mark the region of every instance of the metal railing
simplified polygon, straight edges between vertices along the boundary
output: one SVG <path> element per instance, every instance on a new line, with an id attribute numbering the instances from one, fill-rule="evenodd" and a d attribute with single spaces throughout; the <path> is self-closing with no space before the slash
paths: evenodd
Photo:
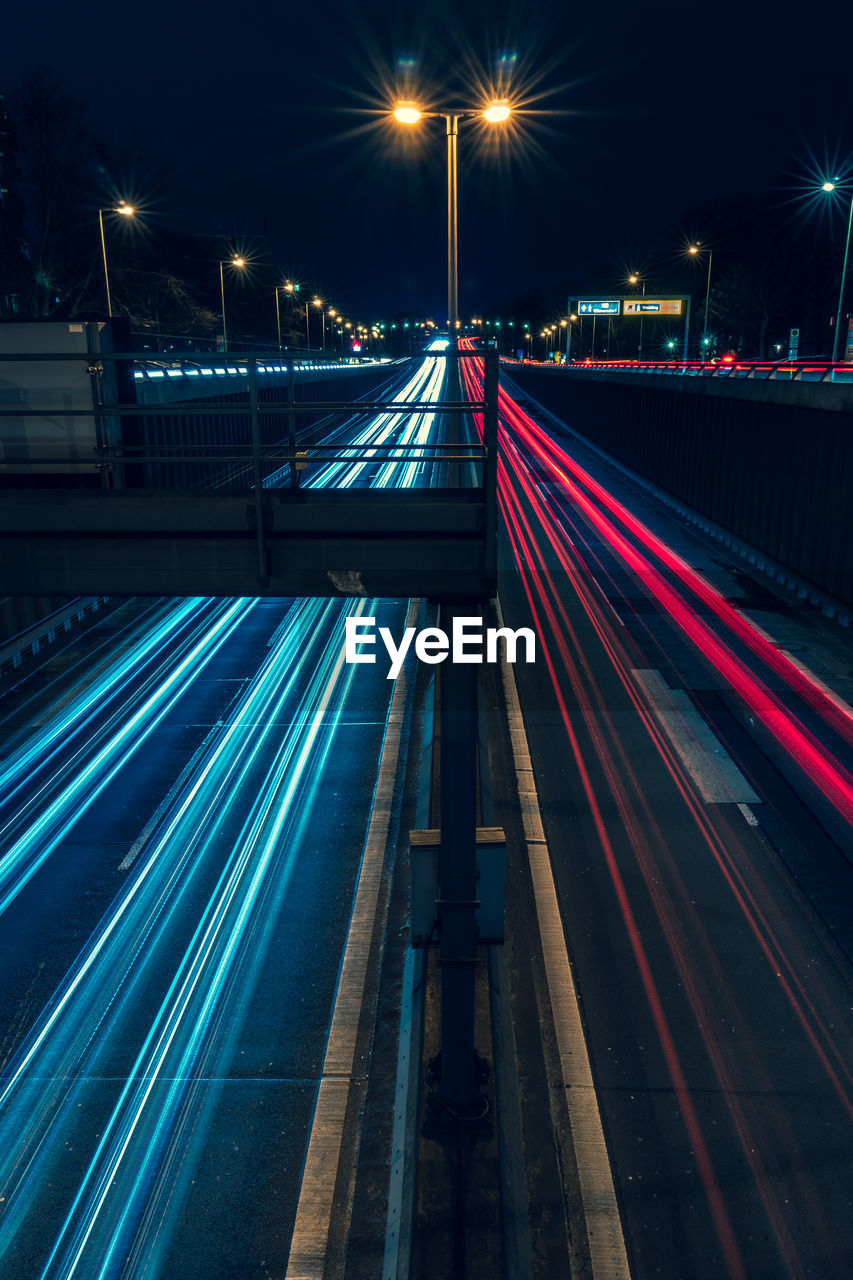
<path id="1" fill-rule="evenodd" d="M 557 364 L 553 362 L 526 361 L 522 362 L 502 357 L 502 363 L 542 368 L 557 368 L 572 373 L 611 371 L 622 373 L 649 374 L 694 377 L 739 378 L 788 382 L 811 382 L 853 384 L 853 365 L 828 363 L 823 361 L 745 361 L 741 360 L 708 362 L 696 361 L 672 361 L 588 360 Z"/>
<path id="2" fill-rule="evenodd" d="M 71 404 L 62 392 L 62 403 L 0 405 L 0 477 L 32 468 L 94 469 L 100 472 L 102 487 L 144 487 L 165 481 L 165 475 L 139 474 L 138 464 L 172 467 L 176 464 L 250 464 L 256 477 L 271 467 L 291 466 L 290 484 L 298 485 L 300 471 L 317 464 L 338 460 L 360 461 L 385 453 L 389 462 L 427 461 L 433 465 L 462 461 L 483 463 L 487 448 L 472 440 L 443 441 L 405 449 L 393 444 L 357 444 L 344 440 L 332 444 L 326 439 L 305 443 L 299 440 L 298 419 L 322 417 L 325 438 L 340 427 L 341 422 L 371 413 L 464 415 L 487 410 L 486 402 L 460 400 L 401 400 L 369 394 L 358 398 L 300 398 L 299 377 L 308 374 L 352 373 L 353 365 L 336 361 L 271 361 L 267 354 L 229 354 L 226 362 L 202 362 L 216 380 L 205 387 L 217 396 L 140 403 L 137 388 L 126 379 L 148 378 L 153 365 L 166 377 L 172 371 L 142 352 L 85 354 L 75 353 L 0 354 L 1 363 L 85 363 L 90 380 L 90 403 L 83 405 L 79 390 Z M 38 434 L 12 440 L 3 425 L 11 420 L 39 422 Z M 180 437 L 172 441 L 156 440 L 150 427 L 162 420 Z M 81 427 L 72 452 L 59 451 L 69 422 Z M 354 366 L 362 373 L 373 371 L 389 377 L 389 361 Z M 224 394 L 218 381 L 217 375 L 238 375 L 238 388 Z M 216 421 L 228 423 L 219 443 L 212 443 L 210 425 Z M 434 359 L 468 359 L 471 354 L 439 351 L 428 353 Z M 188 372 L 184 367 L 174 370 L 183 379 Z M 197 427 L 205 427 L 203 440 L 198 439 Z M 200 483 L 198 471 L 189 483 Z"/>
<path id="3" fill-rule="evenodd" d="M 0 488 L 33 492 L 26 528 L 66 538 L 74 530 L 73 495 L 81 490 L 160 504 L 145 531 L 152 537 L 167 533 L 168 513 L 163 513 L 163 492 L 180 491 L 184 504 L 194 493 L 209 500 L 203 510 L 197 503 L 195 532 L 209 517 L 212 537 L 225 537 L 224 518 L 210 501 L 221 490 L 248 494 L 256 542 L 259 579 L 265 577 L 270 539 L 290 535 L 298 522 L 295 507 L 286 532 L 281 525 L 283 490 L 301 489 L 300 477 L 332 462 L 403 466 L 418 462 L 427 489 L 445 495 L 434 534 L 482 539 L 484 577 L 492 579 L 496 571 L 497 481 L 497 352 L 429 351 L 418 358 L 451 361 L 450 399 L 405 399 L 386 389 L 389 376 L 398 372 L 385 363 L 340 376 L 372 380 L 364 396 L 333 398 L 323 374 L 341 370 L 337 361 L 307 371 L 299 361 L 271 361 L 268 353 L 229 353 L 226 368 L 241 369 L 234 392 L 223 394 L 221 383 L 197 388 L 217 393 L 171 396 L 165 378 L 159 403 L 140 403 L 136 373 L 153 363 L 147 352 L 0 353 L 0 374 L 6 369 L 6 402 L 0 404 Z M 376 413 L 404 418 L 435 413 L 438 439 L 405 443 L 358 441 L 353 435 Z M 380 533 L 356 511 L 349 526 L 357 536 L 363 527 L 375 561 L 378 543 L 412 535 L 419 516 L 407 522 L 404 503 L 393 507 L 399 530 L 390 524 Z M 458 360 L 486 357 L 484 399 L 467 401 L 459 393 Z M 139 527 L 123 526 L 119 506 L 94 517 L 103 537 L 141 536 Z M 9 537 L 23 534 L 23 493 L 15 496 L 19 517 L 10 511 L 3 528 Z M 22 369 L 49 364 L 76 367 L 77 375 L 29 376 Z M 49 504 L 43 490 L 65 491 L 63 516 Z M 485 423 L 482 443 L 465 419 L 481 412 Z M 300 398 L 300 375 L 310 376 L 313 399 Z M 473 505 L 483 508 L 479 524 L 460 510 Z M 381 490 L 368 501 L 382 503 Z M 18 402 L 9 404 L 10 387 Z"/>

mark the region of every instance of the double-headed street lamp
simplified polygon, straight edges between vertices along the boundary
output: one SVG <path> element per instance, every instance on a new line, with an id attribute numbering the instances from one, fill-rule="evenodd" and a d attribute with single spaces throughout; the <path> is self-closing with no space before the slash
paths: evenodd
<path id="1" fill-rule="evenodd" d="M 223 267 L 226 260 L 219 260 L 219 269 L 221 300 L 222 316 L 223 342 L 223 349 L 226 354 L 228 349 L 225 304 Z M 231 259 L 227 260 L 229 265 L 241 269 L 245 267 L 245 259 L 235 254 Z"/>
<path id="2" fill-rule="evenodd" d="M 832 358 L 833 365 L 837 362 L 842 318 L 843 301 L 851 234 L 851 227 L 853 227 L 853 197 L 851 197 L 850 207 L 839 291 L 839 295 Z M 825 181 L 822 186 L 822 190 L 828 193 L 836 190 L 837 183 L 831 181 Z"/>
<path id="3" fill-rule="evenodd" d="M 105 242 L 103 212 L 112 212 L 120 214 L 126 217 L 132 217 L 135 213 L 135 208 L 122 201 L 120 205 L 106 210 L 99 208 L 98 212 L 106 291 L 108 316 L 112 319 L 111 299 Z"/>
<path id="4" fill-rule="evenodd" d="M 395 119 L 402 124 L 415 125 L 423 118 L 439 117 L 445 119 L 447 144 L 447 244 L 448 327 L 451 339 L 455 340 L 459 326 L 458 315 L 458 229 L 457 206 L 457 142 L 459 121 L 467 116 L 480 115 L 490 124 L 498 124 L 506 121 L 512 112 L 508 101 L 494 100 L 480 112 L 466 111 L 423 111 L 413 102 L 400 102 L 393 112 Z"/>
<path id="5" fill-rule="evenodd" d="M 477 963 L 475 903 L 477 897 L 475 788 L 477 749 L 476 679 L 472 667 L 451 663 L 442 669 L 440 712 L 442 756 L 440 811 L 439 873 L 440 897 L 438 901 L 441 975 L 441 1068 L 440 1095 L 458 1114 L 471 1115 L 481 1105 L 473 1068 L 474 1048 L 475 971 Z M 423 112 L 413 102 L 402 102 L 392 112 L 399 124 L 416 125 L 423 116 L 439 116 L 445 119 L 447 143 L 447 271 L 448 321 L 451 350 L 455 354 L 458 334 L 457 141 L 459 120 L 473 112 Z M 480 607 L 476 601 L 440 600 L 442 626 L 456 627 L 455 619 Z M 490 126 L 507 120 L 512 111 L 506 102 L 491 101 L 481 113 Z M 458 400 L 458 369 L 452 360 L 448 396 L 451 403 Z"/>

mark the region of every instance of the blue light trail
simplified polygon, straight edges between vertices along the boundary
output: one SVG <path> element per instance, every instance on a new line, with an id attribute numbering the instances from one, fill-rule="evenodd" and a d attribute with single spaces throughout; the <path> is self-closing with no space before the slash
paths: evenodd
<path id="1" fill-rule="evenodd" d="M 356 668 L 344 662 L 344 618 L 363 614 L 366 601 L 296 601 L 274 634 L 266 657 L 148 837 L 113 901 L 44 1007 L 7 1051 L 0 1084 L 0 1271 L 17 1274 L 25 1258 L 29 1276 L 57 1280 L 168 1276 L 170 1245 L 195 1182 L 220 1092 L 236 1057 L 242 1020 L 270 951 L 283 945 L 280 920 L 320 801 L 332 745 L 344 718 Z M 178 603 L 137 648 L 100 673 L 97 682 L 47 718 L 43 739 L 19 747 L 0 775 L 19 808 L 5 820 L 13 838 L 0 857 L 0 910 L 8 910 L 98 797 L 113 797 L 123 771 L 144 744 L 156 750 L 156 732 L 223 645 L 239 642 L 240 628 L 257 601 Z M 406 451 L 428 442 L 435 429 L 434 413 L 380 415 L 360 431 L 354 445 L 393 442 Z M 124 702 L 117 695 L 197 617 L 201 626 L 166 669 L 150 673 L 143 690 Z M 445 361 L 427 357 L 397 398 L 440 400 Z M 424 481 L 425 461 L 393 462 L 384 451 L 373 484 L 400 486 Z M 312 484 L 366 483 L 371 461 L 322 467 Z M 29 797 L 24 780 L 50 770 Z M 97 713 L 112 698 L 116 702 L 103 722 Z"/>

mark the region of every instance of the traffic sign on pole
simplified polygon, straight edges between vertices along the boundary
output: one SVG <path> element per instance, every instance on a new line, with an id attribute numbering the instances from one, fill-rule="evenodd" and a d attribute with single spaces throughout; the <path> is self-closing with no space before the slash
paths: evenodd
<path id="1" fill-rule="evenodd" d="M 620 312 L 620 300 L 583 300 L 578 302 L 578 311 L 580 315 L 618 315 Z"/>
<path id="2" fill-rule="evenodd" d="M 637 300 L 625 300 L 623 315 L 642 314 L 682 315 L 682 299 L 639 299 Z"/>

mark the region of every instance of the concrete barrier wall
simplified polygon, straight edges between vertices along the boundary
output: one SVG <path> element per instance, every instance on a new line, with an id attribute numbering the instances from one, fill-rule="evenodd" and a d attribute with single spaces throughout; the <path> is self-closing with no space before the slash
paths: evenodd
<path id="1" fill-rule="evenodd" d="M 853 394 L 850 387 L 813 387 L 644 376 L 543 369 L 512 365 L 511 380 L 581 434 L 724 529 L 835 599 L 853 604 Z"/>

